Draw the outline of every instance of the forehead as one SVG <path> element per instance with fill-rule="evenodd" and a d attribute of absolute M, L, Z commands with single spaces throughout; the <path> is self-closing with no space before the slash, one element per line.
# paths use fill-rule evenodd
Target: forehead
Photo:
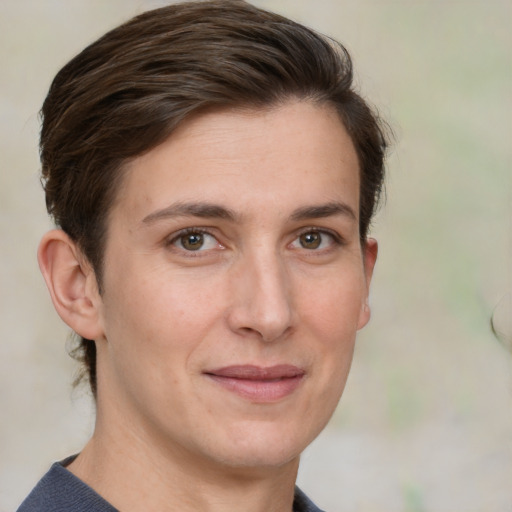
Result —
<path fill-rule="evenodd" d="M 268 109 L 233 109 L 204 113 L 184 121 L 164 143 L 132 161 L 127 167 L 114 209 L 123 208 L 126 213 L 142 215 L 156 208 L 161 208 L 174 201 L 202 201 L 224 204 L 235 211 L 239 210 L 248 214 L 258 212 L 258 208 L 279 205 L 282 211 L 302 205 L 343 200 L 357 213 L 359 206 L 359 168 L 357 156 L 351 140 L 334 108 L 305 101 L 296 101 Z"/>

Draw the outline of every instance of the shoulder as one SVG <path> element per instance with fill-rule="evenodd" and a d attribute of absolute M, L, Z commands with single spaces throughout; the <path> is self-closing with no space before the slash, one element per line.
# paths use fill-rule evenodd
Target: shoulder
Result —
<path fill-rule="evenodd" d="M 112 506 L 88 486 L 65 468 L 66 463 L 70 463 L 71 459 L 67 459 L 61 463 L 55 463 L 37 484 L 36 486 L 19 507 L 17 512 L 116 512 L 116 509 Z"/>

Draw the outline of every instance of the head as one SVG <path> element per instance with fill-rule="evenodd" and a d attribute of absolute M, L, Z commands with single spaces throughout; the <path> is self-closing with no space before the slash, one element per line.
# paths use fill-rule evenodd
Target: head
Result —
<path fill-rule="evenodd" d="M 169 140 L 186 124 L 217 112 L 273 112 L 293 103 L 306 103 L 335 114 L 347 133 L 357 157 L 358 173 L 358 233 L 361 246 L 366 243 L 370 224 L 379 200 L 384 174 L 384 153 L 386 144 L 379 118 L 353 88 L 351 59 L 343 46 L 285 18 L 236 0 L 213 0 L 177 4 L 144 13 L 108 33 L 89 46 L 67 64 L 55 77 L 42 110 L 41 157 L 47 207 L 55 222 L 76 246 L 80 258 L 92 268 L 100 296 L 104 292 L 105 258 L 112 212 L 121 195 L 131 165 Z M 96 348 L 94 340 L 81 336 L 81 348 L 92 391 L 96 395 Z"/>

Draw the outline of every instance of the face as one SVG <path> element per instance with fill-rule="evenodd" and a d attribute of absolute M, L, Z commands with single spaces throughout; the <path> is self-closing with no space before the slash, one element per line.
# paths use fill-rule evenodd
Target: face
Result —
<path fill-rule="evenodd" d="M 265 111 L 226 111 L 204 114 L 186 122 L 164 143 L 131 163 L 109 218 L 100 319 L 102 334 L 98 340 L 98 418 L 116 429 L 115 410 L 123 420 L 123 428 L 131 429 L 146 443 L 210 463 L 231 466 L 275 466 L 294 461 L 327 423 L 342 393 L 351 362 L 356 331 L 368 321 L 367 289 L 375 257 L 374 245 L 361 246 L 358 227 L 359 193 L 358 161 L 352 144 L 335 111 L 306 102 L 293 102 Z"/>

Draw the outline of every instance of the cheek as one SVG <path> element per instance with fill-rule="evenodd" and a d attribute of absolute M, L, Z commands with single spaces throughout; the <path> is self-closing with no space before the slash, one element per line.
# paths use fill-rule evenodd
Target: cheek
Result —
<path fill-rule="evenodd" d="M 343 276 L 334 274 L 319 282 L 314 286 L 308 287 L 300 296 L 300 311 L 302 318 L 307 318 L 307 323 L 318 332 L 323 334 L 322 339 L 329 343 L 336 343 L 353 337 L 358 328 L 364 297 L 364 281 L 362 273 L 354 273 Z"/>
<path fill-rule="evenodd" d="M 145 379 L 138 384 L 141 388 L 167 389 L 171 386 L 178 387 L 178 381 L 183 381 L 183 376 L 194 372 L 203 353 L 208 350 L 208 341 L 212 333 L 217 332 L 219 321 L 223 308 L 218 286 L 210 280 L 191 280 L 179 275 L 166 279 L 160 274 L 146 275 L 144 279 L 132 280 L 129 286 L 119 283 L 116 294 L 110 298 L 108 304 L 112 306 L 107 312 L 107 345 L 113 367 L 117 368 L 118 378 L 125 380 L 125 375 L 137 383 L 142 375 L 150 375 L 152 384 Z"/>
<path fill-rule="evenodd" d="M 109 283 L 112 295 L 107 294 L 109 309 L 106 314 L 117 319 L 125 325 L 132 324 L 134 330 L 157 333 L 161 331 L 170 335 L 178 329 L 186 331 L 196 328 L 214 314 L 218 296 L 218 277 L 201 275 L 201 272 L 170 272 L 167 264 L 158 264 L 149 268 L 135 262 L 112 277 Z M 128 279 L 124 276 L 133 276 Z"/>
<path fill-rule="evenodd" d="M 361 310 L 361 302 L 363 298 L 363 281 L 356 272 L 346 277 L 338 276 L 333 276 L 320 287 L 315 287 L 316 293 L 311 289 L 302 298 L 301 316 L 303 320 L 303 327 L 308 345 L 315 361 L 315 379 L 324 397 L 324 402 L 318 406 L 330 411 L 334 410 L 345 385 L 352 361 L 355 341 Z"/>

